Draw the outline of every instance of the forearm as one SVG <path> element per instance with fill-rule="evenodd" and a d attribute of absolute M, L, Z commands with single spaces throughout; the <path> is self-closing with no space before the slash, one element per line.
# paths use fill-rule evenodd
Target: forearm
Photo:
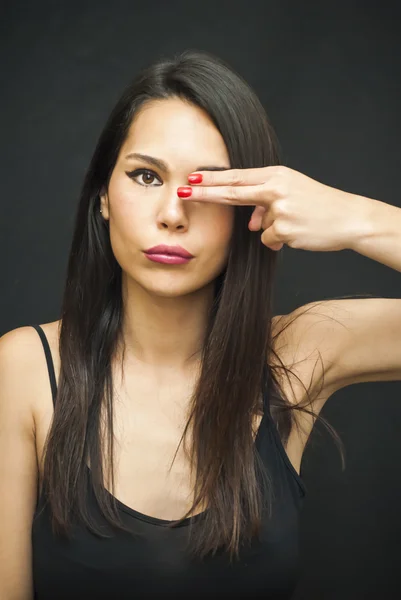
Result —
<path fill-rule="evenodd" d="M 361 209 L 360 222 L 361 223 L 360 232 L 353 239 L 350 245 L 351 249 L 361 254 L 379 262 L 389 267 L 401 272 L 401 209 L 381 201 L 375 200 L 369 198 L 359 197 Z"/>

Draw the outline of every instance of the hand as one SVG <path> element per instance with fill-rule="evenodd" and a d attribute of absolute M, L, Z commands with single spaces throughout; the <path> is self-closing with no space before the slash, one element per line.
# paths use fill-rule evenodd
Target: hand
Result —
<path fill-rule="evenodd" d="M 178 188 L 177 193 L 187 201 L 208 202 L 239 206 L 246 205 L 256 206 L 248 225 L 251 231 L 263 230 L 261 240 L 263 244 L 273 250 L 280 250 L 285 243 L 290 247 L 313 251 L 337 251 L 351 247 L 354 237 L 358 235 L 363 226 L 365 198 L 330 187 L 286 166 L 279 165 L 259 168 L 199 172 L 203 177 L 201 184 L 183 188 Z M 182 190 L 193 190 L 188 198 Z"/>

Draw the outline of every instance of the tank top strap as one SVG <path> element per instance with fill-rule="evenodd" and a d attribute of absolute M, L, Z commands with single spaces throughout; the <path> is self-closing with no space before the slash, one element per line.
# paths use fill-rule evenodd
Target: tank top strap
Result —
<path fill-rule="evenodd" d="M 54 407 L 55 405 L 57 390 L 57 384 L 55 374 L 54 365 L 49 344 L 46 336 L 43 330 L 40 325 L 33 324 L 32 326 L 38 333 L 41 339 L 46 359 L 49 376 L 52 393 L 53 405 Z"/>

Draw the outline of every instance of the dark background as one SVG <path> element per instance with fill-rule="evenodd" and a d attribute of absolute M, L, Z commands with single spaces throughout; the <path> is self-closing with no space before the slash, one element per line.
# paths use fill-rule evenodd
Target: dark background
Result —
<path fill-rule="evenodd" d="M 401 206 L 400 185 L 401 31 L 399 2 L 355 2 L 339 3 L 311 2 L 249 1 L 236 4 L 225 2 L 98 2 L 10 3 L 3 5 L 0 39 L 2 93 L 0 97 L 1 139 L 0 251 L 1 263 L 0 335 L 16 327 L 58 319 L 74 213 L 82 180 L 102 126 L 123 89 L 141 67 L 159 57 L 190 48 L 209 51 L 228 61 L 256 89 L 278 134 L 285 164 L 334 187 Z M 316 426 L 304 457 L 301 473 L 309 491 L 302 516 L 302 547 L 303 577 L 295 599 L 338 599 L 345 600 L 401 598 L 401 384 L 397 382 L 352 385 L 331 397 L 322 412 L 342 437 L 346 447 L 346 470 L 342 473 L 340 458 L 333 441 L 321 426 Z M 353 252 L 320 253 L 284 248 L 281 254 L 277 293 L 277 313 L 285 313 L 306 302 L 342 295 L 367 293 L 385 297 L 401 297 L 401 274 Z"/>

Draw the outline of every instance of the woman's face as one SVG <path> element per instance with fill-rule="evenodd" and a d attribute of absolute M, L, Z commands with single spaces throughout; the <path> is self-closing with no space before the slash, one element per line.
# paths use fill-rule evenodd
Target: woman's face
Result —
<path fill-rule="evenodd" d="M 111 177 L 108 190 L 101 194 L 102 216 L 109 221 L 110 239 L 114 255 L 124 274 L 149 292 L 158 296 L 173 297 L 184 295 L 199 290 L 214 280 L 224 268 L 227 260 L 229 244 L 233 228 L 234 207 L 210 203 L 196 202 L 179 198 L 176 187 L 188 185 L 187 175 L 194 171 L 215 167 L 229 169 L 230 165 L 226 147 L 222 137 L 208 116 L 202 109 L 176 98 L 150 101 L 142 107 L 131 125 L 127 139 L 122 147 Z M 180 245 L 195 257 L 183 264 L 164 264 L 151 261 L 143 251 L 158 244 Z M 153 157 L 164 164 L 156 166 L 150 159 L 126 156 L 134 153 Z"/>

